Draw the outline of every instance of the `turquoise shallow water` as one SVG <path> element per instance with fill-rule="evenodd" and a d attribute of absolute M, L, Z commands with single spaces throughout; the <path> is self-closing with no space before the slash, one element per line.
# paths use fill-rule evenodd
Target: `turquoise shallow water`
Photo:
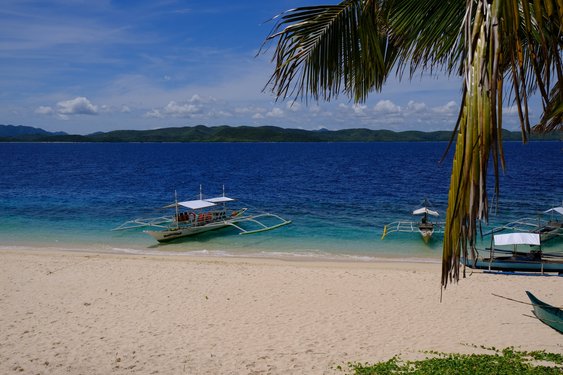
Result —
<path fill-rule="evenodd" d="M 435 261 L 440 258 L 442 237 L 438 235 L 428 244 L 424 244 L 417 233 L 392 235 L 380 241 L 384 224 L 396 220 L 411 220 L 410 212 L 427 196 L 439 212 L 445 213 L 451 161 L 438 162 L 446 147 L 446 143 L 327 143 L 215 144 L 0 144 L 0 235 L 1 247 L 39 246 L 144 253 L 201 254 L 292 257 L 297 259 L 322 258 L 367 260 L 382 257 Z M 291 225 L 270 232 L 240 237 L 234 229 L 221 230 L 162 246 L 140 231 L 114 232 L 110 229 L 131 218 L 163 214 L 157 208 L 172 201 L 175 189 L 180 199 L 196 199 L 201 183 L 206 196 L 220 195 L 224 184 L 228 195 L 238 198 L 241 206 L 273 212 L 293 221 Z M 539 211 L 561 203 L 563 194 L 563 155 L 561 142 L 535 142 L 525 145 L 515 142 L 504 145 L 508 167 L 501 179 L 501 195 L 496 212 L 491 212 L 491 226 L 525 216 L 534 217 Z"/>

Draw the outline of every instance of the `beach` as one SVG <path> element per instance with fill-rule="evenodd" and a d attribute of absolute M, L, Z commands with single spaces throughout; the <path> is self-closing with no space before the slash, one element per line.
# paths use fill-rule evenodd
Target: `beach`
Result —
<path fill-rule="evenodd" d="M 503 348 L 511 346 L 523 350 L 543 350 L 563 354 L 562 335 L 532 317 L 531 306 L 499 298 L 493 294 L 528 302 L 524 290 L 530 290 L 541 299 L 557 306 L 563 306 L 563 277 L 509 276 L 475 272 L 444 290 L 440 303 L 440 264 L 390 261 L 364 262 L 292 261 L 280 259 L 263 259 L 113 254 L 109 253 L 58 251 L 30 248 L 0 251 L 0 373 L 56 374 L 344 374 L 348 362 L 377 362 L 399 355 L 405 359 L 423 359 L 428 351 L 469 353 L 482 351 L 481 346 Z"/>
<path fill-rule="evenodd" d="M 492 293 L 524 301 L 526 289 L 555 305 L 563 305 L 563 277 L 510 276 L 475 273 L 446 289 L 440 303 L 440 265 L 436 263 L 291 261 L 275 259 L 214 258 L 177 256 L 154 256 L 31 250 L 1 250 L 0 373 L 53 374 L 342 374 L 347 362 L 372 362 L 386 360 L 397 354 L 406 359 L 424 358 L 424 351 L 457 352 L 482 352 L 481 346 L 501 348 L 512 346 L 525 350 L 541 350 L 563 354 L 562 335 L 533 318 L 530 306 L 495 297 Z"/>

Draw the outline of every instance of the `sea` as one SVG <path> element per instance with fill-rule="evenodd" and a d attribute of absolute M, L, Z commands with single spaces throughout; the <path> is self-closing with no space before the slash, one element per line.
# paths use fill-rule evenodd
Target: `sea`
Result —
<path fill-rule="evenodd" d="M 393 233 L 381 239 L 385 225 L 396 220 L 416 220 L 411 213 L 427 198 L 444 220 L 451 169 L 452 151 L 441 161 L 448 142 L 401 143 L 376 143 L 0 143 L 0 248 L 17 250 L 27 248 L 185 256 L 264 257 L 291 259 L 374 261 L 380 259 L 437 262 L 441 255 L 443 235 L 436 233 L 427 245 L 417 233 Z M 506 168 L 500 177 L 500 196 L 495 198 L 493 169 L 489 170 L 488 187 L 491 204 L 489 223 L 483 223 L 483 230 L 523 217 L 535 218 L 547 209 L 563 202 L 563 142 L 508 142 L 504 145 Z M 162 245 L 139 229 L 127 231 L 111 231 L 123 222 L 131 219 L 171 214 L 162 207 L 173 202 L 176 193 L 179 200 L 198 199 L 201 187 L 204 199 L 224 194 L 237 199 L 233 206 L 250 208 L 250 212 L 271 212 L 293 221 L 290 225 L 271 231 L 241 237 L 235 228 L 226 228 Z"/>

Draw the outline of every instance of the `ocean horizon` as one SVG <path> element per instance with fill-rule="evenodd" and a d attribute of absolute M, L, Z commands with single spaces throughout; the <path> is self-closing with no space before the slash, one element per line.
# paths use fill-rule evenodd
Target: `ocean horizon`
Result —
<path fill-rule="evenodd" d="M 448 142 L 375 142 L 368 143 L 5 143 L 0 146 L 0 154 L 4 162 L 0 165 L 0 248 L 17 250 L 25 247 L 117 252 L 140 254 L 271 257 L 289 259 L 312 259 L 370 261 L 380 259 L 438 261 L 441 255 L 442 235 L 437 233 L 427 245 L 417 233 L 394 233 L 381 240 L 383 228 L 387 223 L 398 220 L 417 220 L 410 213 L 427 197 L 441 216 L 438 220 L 443 221 L 446 208 L 452 155 L 439 163 Z M 563 193 L 562 149 L 561 142 L 518 142 L 505 142 L 506 171 L 500 175 L 500 198 L 493 204 L 494 178 L 490 167 L 488 184 L 491 207 L 489 224 L 483 230 L 523 217 L 535 217 L 550 207 L 561 204 Z M 247 207 L 252 212 L 272 212 L 294 222 L 290 225 L 256 235 L 240 236 L 232 227 L 161 245 L 140 230 L 117 232 L 110 231 L 126 220 L 169 213 L 158 208 L 173 202 L 175 191 L 181 201 L 198 198 L 201 184 L 205 198 L 221 195 L 224 187 L 226 195 L 238 199 L 233 207 Z"/>

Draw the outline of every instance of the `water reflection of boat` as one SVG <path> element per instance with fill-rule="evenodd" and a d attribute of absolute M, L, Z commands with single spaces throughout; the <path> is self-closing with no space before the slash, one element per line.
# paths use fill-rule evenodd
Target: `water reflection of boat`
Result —
<path fill-rule="evenodd" d="M 253 234 L 275 229 L 292 223 L 277 215 L 269 213 L 248 214 L 248 208 L 231 209 L 226 206 L 235 200 L 224 195 L 204 200 L 201 190 L 199 199 L 195 200 L 175 202 L 162 208 L 175 210 L 174 215 L 151 218 L 141 218 L 128 221 L 113 229 L 115 231 L 142 228 L 148 228 L 145 232 L 160 242 L 165 242 L 184 237 L 191 236 L 210 231 L 228 227 L 234 227 L 242 234 Z"/>
<path fill-rule="evenodd" d="M 469 268 L 502 271 L 541 272 L 550 272 L 563 273 L 563 253 L 559 252 L 546 252 L 542 251 L 540 237 L 540 233 L 510 233 L 504 234 L 494 235 L 494 245 L 484 250 L 476 249 L 473 259 L 462 258 L 461 262 Z M 518 250 L 518 246 L 529 246 L 528 251 Z M 513 246 L 512 250 L 498 247 L 500 246 Z"/>
<path fill-rule="evenodd" d="M 434 233 L 435 232 L 443 232 L 443 224 L 436 221 L 432 221 L 430 217 L 438 217 L 439 213 L 436 211 L 429 208 L 432 204 L 426 199 L 421 203 L 422 207 L 416 209 L 411 213 L 414 215 L 422 215 L 420 221 L 397 221 L 387 224 L 384 228 L 382 238 L 383 239 L 389 234 L 395 232 L 419 232 L 425 242 L 428 242 Z"/>

